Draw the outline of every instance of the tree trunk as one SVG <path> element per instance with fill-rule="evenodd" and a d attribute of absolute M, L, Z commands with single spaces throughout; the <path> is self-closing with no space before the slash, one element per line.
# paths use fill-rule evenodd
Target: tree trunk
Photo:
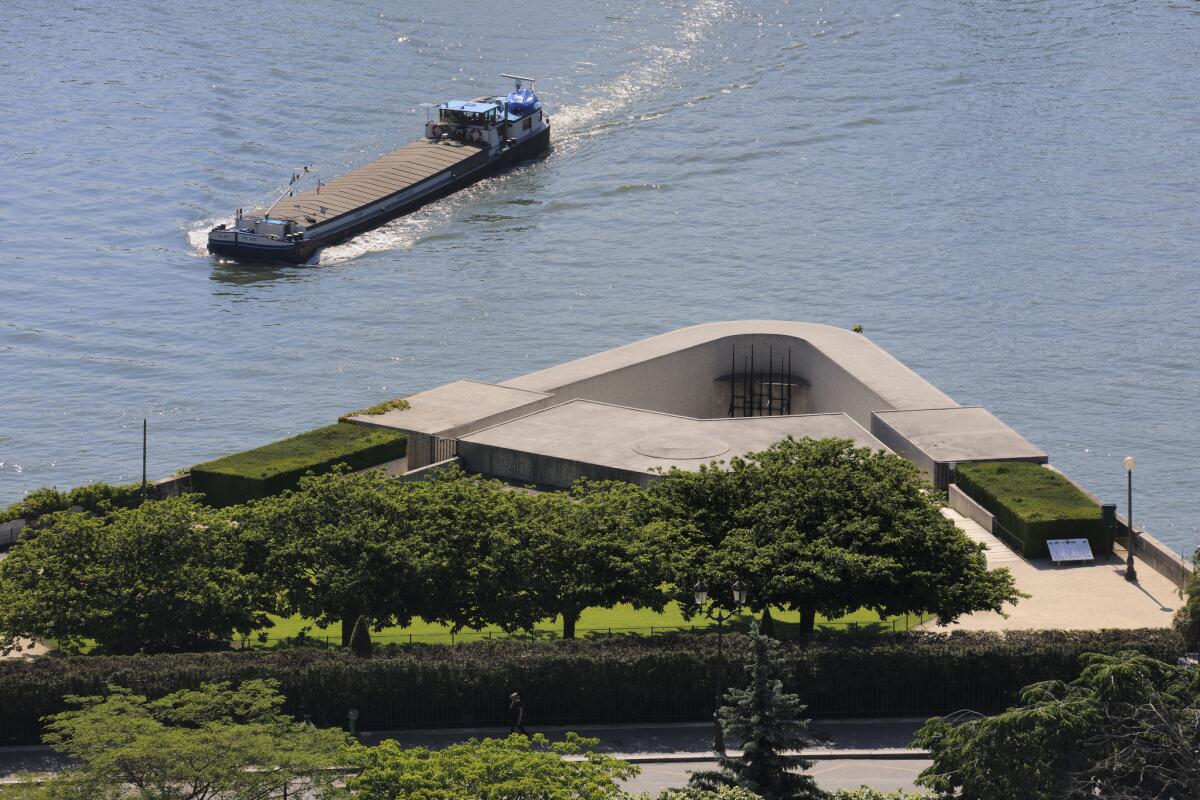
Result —
<path fill-rule="evenodd" d="M 575 639 L 575 634 L 576 624 L 580 616 L 580 612 L 573 610 L 565 610 L 561 613 L 563 620 L 563 639 Z"/>
<path fill-rule="evenodd" d="M 346 648 L 350 646 L 351 639 L 354 627 L 359 615 L 357 612 L 347 611 L 341 621 L 341 647 Z"/>
<path fill-rule="evenodd" d="M 802 643 L 807 643 L 811 641 L 815 627 L 815 608 L 811 606 L 805 606 L 800 609 L 799 638 Z"/>
<path fill-rule="evenodd" d="M 769 606 L 763 610 L 759 628 L 762 635 L 768 636 L 774 638 L 775 636 L 775 627 Z"/>

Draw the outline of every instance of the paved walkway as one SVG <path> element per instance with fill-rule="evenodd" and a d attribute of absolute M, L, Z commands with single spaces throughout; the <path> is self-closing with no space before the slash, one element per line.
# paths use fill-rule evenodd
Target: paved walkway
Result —
<path fill-rule="evenodd" d="M 806 773 L 813 776 L 820 789 L 829 790 L 857 788 L 864 785 L 883 792 L 902 790 L 909 792 L 928 791 L 914 783 L 918 774 L 932 763 L 928 758 L 888 759 L 855 759 L 818 760 Z M 648 793 L 652 799 L 665 789 L 685 786 L 692 772 L 717 768 L 714 761 L 642 765 L 640 775 L 622 782 L 622 788 L 629 793 Z"/>
<path fill-rule="evenodd" d="M 1031 596 L 1006 609 L 1007 618 L 995 613 L 978 613 L 965 616 L 949 628 L 976 630 L 1074 629 L 1169 627 L 1176 609 L 1182 602 L 1173 583 L 1142 562 L 1137 563 L 1137 583 L 1126 582 L 1123 551 L 1091 563 L 1057 566 L 1047 558 L 1027 561 L 973 521 L 948 508 L 943 510 L 972 540 L 986 544 L 989 570 L 1006 566 L 1016 578 L 1017 588 Z M 924 627 L 935 630 L 946 630 L 929 621 Z"/>
<path fill-rule="evenodd" d="M 599 750 L 643 766 L 651 774 L 667 775 L 705 767 L 698 766 L 712 761 L 712 723 L 703 722 L 625 725 L 578 725 L 563 727 L 528 726 L 529 733 L 542 733 L 553 741 L 561 740 L 568 730 L 600 740 Z M 914 718 L 884 719 L 820 720 L 812 722 L 809 730 L 822 741 L 819 745 L 802 753 L 807 757 L 819 761 L 903 762 L 926 759 L 925 752 L 907 748 L 916 731 L 926 720 Z M 405 747 L 423 746 L 437 749 L 472 738 L 501 737 L 508 735 L 507 727 L 432 729 L 360 733 L 358 738 L 365 744 L 376 744 L 386 739 L 394 739 Z M 14 773 L 23 771 L 42 772 L 59 770 L 69 762 L 45 746 L 0 748 L 0 782 L 11 782 Z M 730 739 L 728 752 L 737 754 L 737 740 Z"/>

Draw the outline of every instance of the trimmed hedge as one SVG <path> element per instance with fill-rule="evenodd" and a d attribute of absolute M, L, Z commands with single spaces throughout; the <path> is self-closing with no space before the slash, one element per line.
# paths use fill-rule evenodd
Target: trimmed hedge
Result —
<path fill-rule="evenodd" d="M 956 469 L 955 483 L 967 494 L 994 515 L 999 523 L 1020 541 L 1027 559 L 1048 556 L 1047 539 L 1070 538 L 1087 538 L 1096 555 L 1111 553 L 1112 541 L 1102 522 L 1100 506 L 1059 473 L 1031 462 L 979 462 L 960 464 Z"/>
<path fill-rule="evenodd" d="M 343 725 L 349 708 L 360 710 L 359 730 L 503 724 L 508 694 L 521 691 L 530 725 L 671 721 L 711 719 L 716 636 L 710 633 L 580 640 L 528 641 L 509 639 L 454 645 L 385 646 L 375 658 L 357 658 L 345 651 L 306 649 L 147 656 L 46 658 L 0 662 L 0 744 L 32 743 L 40 738 L 39 718 L 63 710 L 65 694 L 99 694 L 111 683 L 154 697 L 206 681 L 277 677 L 291 714 L 324 725 Z M 939 633 L 915 632 L 877 637 L 822 634 L 808 647 L 783 643 L 779 665 L 787 690 L 800 693 L 813 717 L 920 716 L 951 713 L 964 708 L 993 713 L 1015 702 L 1019 688 L 1035 681 L 1076 676 L 1081 653 L 1133 649 L 1172 662 L 1184 651 L 1182 640 L 1168 629 L 1081 632 Z M 728 634 L 726 686 L 745 681 L 736 654 L 747 646 L 743 636 Z"/>
<path fill-rule="evenodd" d="M 363 469 L 405 456 L 407 440 L 403 432 L 340 422 L 251 450 L 241 452 L 195 466 L 191 470 L 193 489 L 203 494 L 210 505 L 222 507 L 276 494 L 296 487 L 300 477 L 309 471 L 321 473 L 340 463 L 345 463 L 352 469 Z"/>

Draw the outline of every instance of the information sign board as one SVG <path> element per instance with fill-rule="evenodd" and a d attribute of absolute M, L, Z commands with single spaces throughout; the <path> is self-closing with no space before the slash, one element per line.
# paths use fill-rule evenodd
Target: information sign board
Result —
<path fill-rule="evenodd" d="M 1068 561 L 1092 561 L 1094 556 L 1087 538 L 1078 539 L 1069 539 L 1047 540 L 1047 544 L 1052 561 L 1058 563 Z"/>

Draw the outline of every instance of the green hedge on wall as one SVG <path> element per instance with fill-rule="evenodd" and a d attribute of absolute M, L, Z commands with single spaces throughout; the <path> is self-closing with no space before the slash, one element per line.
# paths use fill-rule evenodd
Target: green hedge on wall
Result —
<path fill-rule="evenodd" d="M 674 721 L 711 719 L 716 636 L 709 633 L 579 640 L 527 641 L 512 639 L 453 645 L 388 646 L 373 658 L 356 658 L 346 652 L 305 649 L 146 656 L 45 658 L 0 662 L 0 744 L 37 742 L 43 716 L 63 710 L 65 694 L 100 694 L 111 683 L 154 697 L 206 681 L 278 678 L 290 713 L 324 726 L 344 724 L 349 708 L 360 711 L 359 730 L 503 724 L 508 694 L 521 691 L 529 726 Z M 956 632 L 948 635 L 916 632 L 875 637 L 822 634 L 808 647 L 784 643 L 779 664 L 787 690 L 800 693 L 813 717 L 880 716 L 929 716 L 967 709 L 993 713 L 1015 702 L 1019 688 L 1035 681 L 1076 676 L 1081 653 L 1133 649 L 1172 662 L 1184 651 L 1183 642 L 1169 629 L 1072 632 Z M 743 636 L 726 635 L 726 686 L 745 682 L 737 654 L 747 646 Z"/>
<path fill-rule="evenodd" d="M 1102 523 L 1100 506 L 1059 473 L 1037 464 L 1026 462 L 978 462 L 958 465 L 955 472 L 955 482 L 963 491 L 995 516 L 996 520 L 1020 541 L 1027 559 L 1048 556 L 1047 539 L 1087 538 L 1095 555 L 1111 553 L 1112 543 Z"/>
<path fill-rule="evenodd" d="M 308 471 L 320 473 L 339 463 L 346 463 L 353 469 L 363 469 L 402 457 L 406 451 L 406 437 L 401 432 L 347 423 L 337 423 L 254 449 L 237 453 L 192 467 L 191 473 L 194 490 L 204 494 L 208 503 L 222 507 L 276 494 L 296 486 L 300 477 Z"/>

